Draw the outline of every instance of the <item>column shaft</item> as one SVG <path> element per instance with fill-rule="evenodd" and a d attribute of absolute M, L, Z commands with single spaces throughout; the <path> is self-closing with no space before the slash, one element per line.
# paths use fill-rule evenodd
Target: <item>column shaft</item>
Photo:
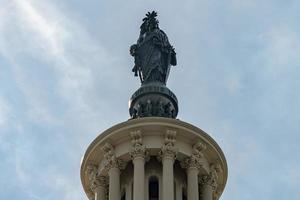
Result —
<path fill-rule="evenodd" d="M 201 187 L 201 200 L 213 200 L 213 189 L 211 185 L 207 184 L 203 184 Z"/>
<path fill-rule="evenodd" d="M 166 200 L 174 200 L 174 179 L 173 168 L 174 158 L 172 158 L 168 156 L 164 156 L 162 161 L 163 165 L 163 198 L 161 199 Z"/>
<path fill-rule="evenodd" d="M 126 200 L 132 200 L 132 185 L 130 182 L 126 187 Z"/>
<path fill-rule="evenodd" d="M 187 188 L 187 199 L 190 200 L 199 200 L 198 180 L 198 169 L 195 167 L 189 167 L 187 170 L 187 183 L 188 181 Z"/>
<path fill-rule="evenodd" d="M 144 158 L 141 156 L 133 159 L 134 169 L 134 173 L 133 190 L 133 200 L 142 200 L 145 198 L 144 189 L 145 174 L 144 163 Z"/>
<path fill-rule="evenodd" d="M 179 183 L 177 184 L 176 185 L 176 189 L 175 187 L 176 191 L 176 200 L 182 200 L 182 185 L 183 184 Z"/>
<path fill-rule="evenodd" d="M 109 173 L 109 200 L 120 200 L 120 172 L 119 168 L 114 167 L 110 169 L 108 173 Z"/>
<path fill-rule="evenodd" d="M 95 190 L 95 200 L 105 200 L 105 187 L 103 186 L 98 186 Z"/>

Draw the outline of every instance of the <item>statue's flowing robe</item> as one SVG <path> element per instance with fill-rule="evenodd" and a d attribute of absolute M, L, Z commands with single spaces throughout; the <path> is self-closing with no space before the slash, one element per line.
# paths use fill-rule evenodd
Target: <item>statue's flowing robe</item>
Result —
<path fill-rule="evenodd" d="M 172 47 L 170 44 L 166 35 L 163 31 L 159 29 L 155 29 L 155 30 L 147 34 L 143 39 L 138 42 L 138 54 L 140 75 L 143 82 L 144 83 L 157 81 L 161 82 L 166 83 L 168 76 L 170 65 L 171 53 L 173 53 Z"/>

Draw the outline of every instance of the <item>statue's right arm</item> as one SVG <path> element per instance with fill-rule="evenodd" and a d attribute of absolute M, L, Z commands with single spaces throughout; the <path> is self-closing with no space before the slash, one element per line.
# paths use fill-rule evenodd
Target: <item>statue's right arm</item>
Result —
<path fill-rule="evenodd" d="M 131 46 L 130 49 L 130 54 L 131 56 L 135 56 L 137 47 L 137 45 L 135 44 Z"/>

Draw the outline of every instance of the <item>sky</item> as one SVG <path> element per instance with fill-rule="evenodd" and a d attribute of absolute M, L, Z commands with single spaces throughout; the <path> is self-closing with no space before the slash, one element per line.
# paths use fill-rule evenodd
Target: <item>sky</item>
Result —
<path fill-rule="evenodd" d="M 178 118 L 199 127 L 211 135 L 222 148 L 227 159 L 229 171 L 228 180 L 221 200 L 251 200 L 255 199 L 274 200 L 299 200 L 300 172 L 300 158 L 298 150 L 300 143 L 300 0 L 280 0 L 188 0 L 184 1 L 168 0 L 129 0 L 125 1 L 79 0 L 0 0 L 0 195 L 0 199 L 21 200 L 87 200 L 80 182 L 80 161 L 87 147 L 97 135 L 111 126 L 129 119 L 128 101 L 133 92 L 140 86 L 139 80 L 132 75 L 133 59 L 129 54 L 129 47 L 136 42 L 142 18 L 147 11 L 157 10 L 161 28 L 166 32 L 171 44 L 176 48 L 178 65 L 171 68 L 168 86 L 176 95 L 179 101 L 179 111 Z"/>

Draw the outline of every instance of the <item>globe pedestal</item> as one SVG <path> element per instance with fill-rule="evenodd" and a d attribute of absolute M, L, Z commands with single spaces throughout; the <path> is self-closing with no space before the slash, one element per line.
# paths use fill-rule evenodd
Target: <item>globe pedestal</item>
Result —
<path fill-rule="evenodd" d="M 176 118 L 178 111 L 178 102 L 176 97 L 174 93 L 164 85 L 158 82 L 157 83 L 153 82 L 155 83 L 150 83 L 142 85 L 132 96 L 129 103 L 129 112 L 131 117 L 133 118 L 146 117 L 150 117 L 154 116 L 161 117 Z"/>

